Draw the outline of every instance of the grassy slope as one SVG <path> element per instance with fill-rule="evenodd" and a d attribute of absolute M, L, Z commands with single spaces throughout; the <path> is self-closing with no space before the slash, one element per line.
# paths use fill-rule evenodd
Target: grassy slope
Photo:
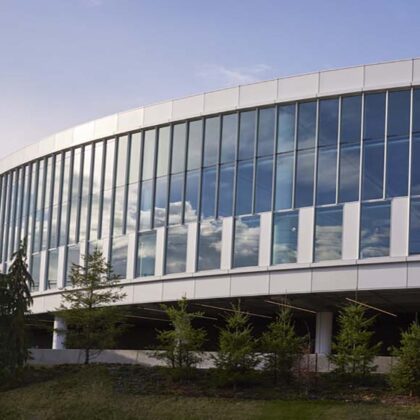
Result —
<path fill-rule="evenodd" d="M 13 390 L 0 393 L 0 419 L 29 419 L 33 420 L 68 419 L 82 420 L 87 419 L 212 419 L 338 419 L 420 419 L 420 407 L 403 407 L 375 404 L 350 404 L 336 402 L 284 401 L 266 401 L 185 397 L 154 395 L 139 395 L 115 393 L 110 375 L 105 368 L 95 367 L 87 371 L 63 373 L 61 377 Z"/>

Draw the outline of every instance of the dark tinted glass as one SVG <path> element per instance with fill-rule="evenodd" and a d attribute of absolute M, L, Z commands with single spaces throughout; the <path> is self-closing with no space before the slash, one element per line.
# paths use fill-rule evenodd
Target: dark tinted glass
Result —
<path fill-rule="evenodd" d="M 412 161 L 411 168 L 411 195 L 420 195 L 420 134 L 414 135 L 413 133 L 412 144 L 412 158 L 411 156 Z"/>
<path fill-rule="evenodd" d="M 233 263 L 233 267 L 258 266 L 259 248 L 260 222 L 259 216 L 250 216 L 248 217 L 236 218 L 235 222 L 234 243 Z"/>
<path fill-rule="evenodd" d="M 203 136 L 202 132 L 203 128 L 203 124 L 202 120 L 197 120 L 189 122 L 188 145 L 188 155 L 187 157 L 188 161 L 187 166 L 188 170 L 200 168 L 201 164 L 201 160 Z"/>
<path fill-rule="evenodd" d="M 420 254 L 420 198 L 412 198 L 410 206 L 410 219 L 409 242 L 409 251 L 410 255 L 413 254 Z"/>
<path fill-rule="evenodd" d="M 236 215 L 250 214 L 252 211 L 252 202 L 253 180 L 253 173 L 254 169 L 253 160 L 247 161 L 239 162 L 238 167 L 237 181 L 236 198 Z"/>
<path fill-rule="evenodd" d="M 222 116 L 222 129 L 221 152 L 221 163 L 230 162 L 235 160 L 236 152 L 236 146 L 238 117 L 237 114 L 230 114 Z"/>
<path fill-rule="evenodd" d="M 420 89 L 414 89 L 413 94 L 413 132 L 420 132 Z"/>
<path fill-rule="evenodd" d="M 164 226 L 166 223 L 166 213 L 168 198 L 168 177 L 162 177 L 156 179 L 155 201 L 154 220 L 154 226 L 157 227 Z"/>
<path fill-rule="evenodd" d="M 213 117 L 205 119 L 205 126 L 204 149 L 204 166 L 209 166 L 217 164 L 218 159 L 220 132 L 220 117 Z"/>
<path fill-rule="evenodd" d="M 317 178 L 317 193 L 316 201 L 318 205 L 335 203 L 336 199 L 336 186 L 337 164 L 337 151 L 336 147 L 328 147 L 319 149 L 318 153 Z"/>
<path fill-rule="evenodd" d="M 277 151 L 278 153 L 292 151 L 294 148 L 295 126 L 295 117 L 296 107 L 294 104 L 292 105 L 279 106 L 278 111 L 278 130 Z"/>
<path fill-rule="evenodd" d="M 272 259 L 272 264 L 293 263 L 297 262 L 297 251 L 298 229 L 298 211 L 282 213 L 275 213 L 273 220 L 273 236 Z"/>
<path fill-rule="evenodd" d="M 352 96 L 348 97 L 343 97 L 341 105 L 341 117 L 340 140 L 342 143 L 355 142 L 360 142 L 361 124 L 361 96 Z"/>
<path fill-rule="evenodd" d="M 314 257 L 315 261 L 332 260 L 340 259 L 342 250 L 342 207 L 322 208 L 316 209 L 315 236 L 315 248 Z"/>
<path fill-rule="evenodd" d="M 272 190 L 273 164 L 272 156 L 268 158 L 261 158 L 257 159 L 256 179 L 255 196 L 255 212 L 263 212 L 271 210 Z"/>
<path fill-rule="evenodd" d="M 181 223 L 182 216 L 183 198 L 183 194 L 184 174 L 179 174 L 171 176 L 170 187 L 169 213 L 168 224 L 176 224 Z"/>
<path fill-rule="evenodd" d="M 360 163 L 360 147 L 358 143 L 341 145 L 340 156 L 340 165 L 339 188 L 339 202 L 346 202 L 357 201 L 359 198 L 359 185 Z"/>
<path fill-rule="evenodd" d="M 274 142 L 275 120 L 275 107 L 271 108 L 264 108 L 259 111 L 258 133 L 257 144 L 257 155 L 259 156 L 272 155 L 274 151 Z"/>
<path fill-rule="evenodd" d="M 203 171 L 202 179 L 201 202 L 201 219 L 211 218 L 215 216 L 215 208 L 216 186 L 216 167 L 212 166 L 214 167 L 206 168 Z"/>
<path fill-rule="evenodd" d="M 365 258 L 385 256 L 389 256 L 390 232 L 390 202 L 381 202 L 377 203 L 362 203 L 361 216 L 360 247 L 360 258 Z"/>
<path fill-rule="evenodd" d="M 136 277 L 150 276 L 154 275 L 155 271 L 155 265 L 156 243 L 156 234 L 155 230 L 150 232 L 145 232 L 138 235 L 137 246 Z"/>
<path fill-rule="evenodd" d="M 178 226 L 168 227 L 167 232 L 166 251 L 165 270 L 166 274 L 180 273 L 186 271 L 186 264 L 187 242 L 187 226 L 185 225 Z"/>
<path fill-rule="evenodd" d="M 297 152 L 296 187 L 295 206 L 298 207 L 313 206 L 314 162 L 314 149 L 310 150 L 306 150 Z"/>
<path fill-rule="evenodd" d="M 234 164 L 226 164 L 220 166 L 219 185 L 218 213 L 219 216 L 225 217 L 232 216 L 233 202 L 234 175 Z"/>
<path fill-rule="evenodd" d="M 409 143 L 408 138 L 394 138 L 388 138 L 387 149 L 386 194 L 387 197 L 407 196 L 408 188 L 408 170 L 409 148 Z"/>
<path fill-rule="evenodd" d="M 149 180 L 142 183 L 141 187 L 140 216 L 140 230 L 147 230 L 151 228 L 151 222 L 152 222 L 151 218 L 153 197 L 153 180 Z"/>
<path fill-rule="evenodd" d="M 388 124 L 387 133 L 388 137 L 395 136 L 408 136 L 409 132 L 410 122 L 410 91 L 396 91 L 394 92 L 389 92 L 388 99 Z"/>
<path fill-rule="evenodd" d="M 362 191 L 362 199 L 365 200 L 379 198 L 383 196 L 384 149 L 384 144 L 382 140 L 380 141 L 365 142 L 363 152 L 363 168 Z"/>
<path fill-rule="evenodd" d="M 182 124 L 177 124 L 173 126 L 172 156 L 171 169 L 171 174 L 178 173 L 184 171 L 185 167 L 186 147 L 186 124 L 184 123 Z"/>
<path fill-rule="evenodd" d="M 293 175 L 294 157 L 293 153 L 287 153 L 285 154 L 281 154 L 277 156 L 276 172 L 275 201 L 275 210 L 287 209 L 292 207 L 293 185 Z"/>
<path fill-rule="evenodd" d="M 364 112 L 364 139 L 384 139 L 385 121 L 385 93 L 374 93 L 365 95 Z"/>
<path fill-rule="evenodd" d="M 196 170 L 187 172 L 186 186 L 185 197 L 185 222 L 191 222 L 197 220 L 198 205 L 198 197 L 200 174 L 200 170 Z"/>
<path fill-rule="evenodd" d="M 298 122 L 297 145 L 297 149 L 304 149 L 313 148 L 315 145 L 316 123 L 316 102 L 308 102 L 299 104 L 298 113 Z"/>
<path fill-rule="evenodd" d="M 222 237 L 222 221 L 208 221 L 200 224 L 200 228 L 198 252 L 198 258 L 197 267 L 198 271 L 216 269 L 220 269 L 220 268 Z"/>
<path fill-rule="evenodd" d="M 247 111 L 240 113 L 240 120 L 239 143 L 239 159 L 242 160 L 250 158 L 254 156 L 255 140 L 256 111 Z"/>
<path fill-rule="evenodd" d="M 337 144 L 338 128 L 338 99 L 329 99 L 325 100 L 320 100 L 319 105 L 319 134 L 318 145 L 321 146 L 333 145 Z"/>
<path fill-rule="evenodd" d="M 111 261 L 114 274 L 118 275 L 122 279 L 126 278 L 127 256 L 127 236 L 122 236 L 117 238 L 113 238 L 112 243 L 112 256 Z"/>

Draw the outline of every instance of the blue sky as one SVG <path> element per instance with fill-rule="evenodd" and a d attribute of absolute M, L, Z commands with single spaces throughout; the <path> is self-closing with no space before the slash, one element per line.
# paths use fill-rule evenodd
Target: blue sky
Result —
<path fill-rule="evenodd" d="M 420 56 L 420 24 L 420 2 L 413 0 L 294 1 L 272 0 L 194 0 L 0 0 L 0 157 L 62 129 L 102 116 L 158 101 L 249 82 L 311 71 Z"/>

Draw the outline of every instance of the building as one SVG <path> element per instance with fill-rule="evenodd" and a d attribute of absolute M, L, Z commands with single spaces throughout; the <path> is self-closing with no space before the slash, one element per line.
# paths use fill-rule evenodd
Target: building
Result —
<path fill-rule="evenodd" d="M 33 315 L 47 320 L 59 305 L 71 263 L 80 261 L 81 255 L 92 246 L 101 247 L 121 279 L 126 295 L 124 303 L 132 308 L 133 318 L 151 332 L 159 323 L 158 303 L 175 301 L 185 295 L 212 318 L 218 318 L 234 298 L 241 297 L 244 310 L 251 312 L 257 324 L 267 322 L 278 308 L 270 302 L 286 295 L 290 304 L 299 308 L 297 314 L 314 334 L 314 352 L 329 353 L 334 312 L 350 297 L 398 315 L 398 319 L 382 314 L 377 333 L 387 343 L 394 342 L 400 327 L 415 317 L 420 303 L 420 59 L 415 59 L 313 73 L 225 89 L 127 111 L 71 128 L 8 156 L 0 162 L 0 256 L 4 271 L 21 238 L 27 237 L 31 271 L 35 281 Z M 54 346 L 61 346 L 60 339 L 55 337 Z"/>

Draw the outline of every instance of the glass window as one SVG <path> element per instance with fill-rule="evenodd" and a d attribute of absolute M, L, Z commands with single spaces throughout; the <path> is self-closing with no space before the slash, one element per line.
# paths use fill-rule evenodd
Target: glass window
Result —
<path fill-rule="evenodd" d="M 173 175 L 172 174 L 170 182 L 170 192 L 169 213 L 169 217 L 168 224 L 176 224 L 181 223 L 183 206 L 183 201 L 184 175 L 183 173 L 179 174 Z"/>
<path fill-rule="evenodd" d="M 293 153 L 287 153 L 283 154 L 277 155 L 276 177 L 275 198 L 275 209 L 278 210 L 283 209 L 287 209 L 292 207 L 293 186 L 293 182 L 294 176 L 293 177 L 294 165 L 294 157 Z"/>
<path fill-rule="evenodd" d="M 383 198 L 383 186 L 384 164 L 384 142 L 381 140 L 377 141 L 364 142 L 363 148 L 363 168 L 362 191 L 362 199 L 365 200 L 379 198 Z"/>
<path fill-rule="evenodd" d="M 65 286 L 70 285 L 71 285 L 70 274 L 71 276 L 71 271 L 73 264 L 78 265 L 80 265 L 80 249 L 78 245 L 73 245 L 75 246 L 71 246 L 67 247 L 66 265 L 65 278 Z"/>
<path fill-rule="evenodd" d="M 410 205 L 410 218 L 409 241 L 409 255 L 416 254 L 420 254 L 420 198 L 412 198 Z"/>
<path fill-rule="evenodd" d="M 295 134 L 295 122 L 296 104 L 289 105 L 279 106 L 278 111 L 278 129 L 277 152 L 279 153 L 292 151 L 294 150 Z"/>
<path fill-rule="evenodd" d="M 360 162 L 360 147 L 358 143 L 352 144 L 345 144 L 341 146 L 340 155 L 340 165 L 339 188 L 339 202 L 344 202 L 359 201 L 359 184 Z"/>
<path fill-rule="evenodd" d="M 203 165 L 205 167 L 214 165 L 217 163 L 218 159 L 220 132 L 220 117 L 205 118 L 205 126 L 204 149 L 204 160 Z"/>
<path fill-rule="evenodd" d="M 154 174 L 154 167 L 156 136 L 156 130 L 148 130 L 144 132 L 143 154 L 142 171 L 142 180 L 148 180 L 152 178 Z"/>
<path fill-rule="evenodd" d="M 260 216 L 248 216 L 248 217 L 235 218 L 234 246 L 233 259 L 233 268 L 252 266 L 258 266 L 259 250 L 260 222 Z"/>
<path fill-rule="evenodd" d="M 127 247 L 128 249 L 127 240 L 128 236 L 121 236 L 112 239 L 112 252 L 111 261 L 113 272 L 114 274 L 120 276 L 118 277 L 122 279 L 126 278 L 127 258 Z"/>
<path fill-rule="evenodd" d="M 89 238 L 97 240 L 100 226 L 100 213 L 101 197 L 101 193 L 103 174 L 102 170 L 103 168 L 103 142 L 99 142 L 95 144 L 94 155 L 94 163 L 92 181 L 91 213 L 90 232 Z"/>
<path fill-rule="evenodd" d="M 237 126 L 238 122 L 238 118 L 237 114 L 227 114 L 222 117 L 222 128 L 221 151 L 221 163 L 231 162 L 235 160 L 236 152 Z"/>
<path fill-rule="evenodd" d="M 34 282 L 34 290 L 38 290 L 39 289 L 40 281 L 41 281 L 40 276 L 40 270 L 41 254 L 37 253 L 32 255 L 31 264 L 31 268 L 30 272 Z"/>
<path fill-rule="evenodd" d="M 351 96 L 347 97 L 343 97 L 341 104 L 341 118 L 340 139 L 341 143 L 345 143 L 360 142 L 361 124 L 361 96 Z"/>
<path fill-rule="evenodd" d="M 198 271 L 210 270 L 213 269 L 220 269 L 222 239 L 222 222 L 213 220 L 201 223 L 200 227 L 198 253 Z"/>
<path fill-rule="evenodd" d="M 116 182 L 116 186 L 120 186 L 127 183 L 127 173 L 128 151 L 128 136 L 123 136 L 118 139 L 118 152 L 117 167 Z"/>
<path fill-rule="evenodd" d="M 158 152 L 157 163 L 156 176 L 159 177 L 163 176 L 168 175 L 169 171 L 170 142 L 170 128 L 171 127 L 168 126 L 159 128 L 158 133 Z"/>
<path fill-rule="evenodd" d="M 411 195 L 420 195 L 420 134 L 413 134 L 412 141 L 411 174 Z M 419 97 L 420 99 L 420 94 Z"/>
<path fill-rule="evenodd" d="M 239 143 L 239 160 L 243 160 L 251 158 L 254 156 L 255 138 L 256 112 L 257 111 L 246 111 L 240 113 L 240 120 Z"/>
<path fill-rule="evenodd" d="M 229 163 L 220 166 L 218 200 L 218 215 L 222 217 L 227 217 L 232 216 L 233 206 L 234 175 L 234 164 Z"/>
<path fill-rule="evenodd" d="M 185 214 L 184 216 L 185 222 L 192 222 L 197 220 L 198 204 L 198 199 L 200 174 L 200 170 L 195 170 L 187 172 L 186 186 L 185 197 Z"/>
<path fill-rule="evenodd" d="M 387 135 L 388 137 L 399 136 L 408 136 L 410 127 L 410 91 L 406 90 L 407 91 L 397 91 L 389 92 L 388 99 L 388 120 Z"/>
<path fill-rule="evenodd" d="M 106 143 L 106 155 L 104 175 L 104 190 L 108 190 L 112 188 L 113 187 L 114 169 L 115 147 L 115 140 L 108 140 Z"/>
<path fill-rule="evenodd" d="M 126 221 L 126 230 L 128 233 L 136 231 L 137 227 L 138 209 L 138 195 L 139 183 L 133 183 L 128 186 L 127 200 Z"/>
<path fill-rule="evenodd" d="M 413 92 L 413 125 L 412 129 L 414 133 L 420 132 L 420 89 L 414 89 Z"/>
<path fill-rule="evenodd" d="M 201 168 L 201 160 L 203 136 L 203 120 L 196 120 L 189 122 L 188 143 L 188 162 L 187 164 L 188 170 Z"/>
<path fill-rule="evenodd" d="M 298 211 L 291 211 L 293 212 L 277 213 L 274 214 L 273 225 L 273 235 L 272 258 L 272 263 L 273 265 L 285 263 L 295 263 L 297 259 L 298 223 L 298 217 L 299 219 Z"/>
<path fill-rule="evenodd" d="M 364 114 L 364 139 L 384 139 L 385 121 L 385 93 L 374 93 L 365 95 Z"/>
<path fill-rule="evenodd" d="M 167 232 L 166 250 L 165 269 L 165 274 L 181 273 L 186 271 L 187 238 L 187 232 L 188 230 L 186 225 L 176 226 L 168 227 Z"/>
<path fill-rule="evenodd" d="M 153 180 L 150 180 L 142 182 L 141 187 L 140 213 L 140 222 L 139 224 L 140 230 L 147 230 L 151 229 L 152 217 L 153 193 Z"/>
<path fill-rule="evenodd" d="M 255 197 L 255 212 L 261 212 L 270 211 L 272 208 L 272 193 L 273 171 L 273 157 L 267 157 L 265 158 L 257 158 L 256 174 Z"/>
<path fill-rule="evenodd" d="M 336 186 L 337 164 L 337 151 L 336 147 L 326 147 L 318 149 L 317 181 L 316 202 L 318 205 L 335 203 L 336 199 Z"/>
<path fill-rule="evenodd" d="M 313 206 L 314 162 L 314 149 L 311 150 L 305 150 L 297 152 L 296 185 L 296 189 L 295 206 L 298 207 Z"/>
<path fill-rule="evenodd" d="M 299 104 L 298 119 L 297 147 L 299 150 L 304 149 L 313 148 L 315 145 L 316 123 L 316 102 L 305 102 Z"/>
<path fill-rule="evenodd" d="M 409 149 L 409 140 L 405 137 L 395 137 L 393 138 L 388 138 L 387 149 L 386 194 L 387 197 L 407 196 L 408 191 L 408 171 Z"/>
<path fill-rule="evenodd" d="M 116 188 L 115 187 L 114 202 L 114 206 L 113 229 L 113 235 L 119 235 L 124 233 L 124 226 L 125 204 L 125 200 L 126 186 L 121 186 Z"/>
<path fill-rule="evenodd" d="M 336 207 L 317 208 L 315 215 L 315 244 L 314 257 L 315 261 L 334 260 L 341 258 L 342 248 L 342 206 Z"/>
<path fill-rule="evenodd" d="M 318 145 L 321 146 L 335 145 L 337 144 L 338 130 L 338 99 L 327 99 L 325 100 L 320 100 L 319 105 L 319 134 Z"/>
<path fill-rule="evenodd" d="M 129 163 L 129 184 L 140 181 L 141 152 L 141 132 L 131 134 L 130 146 Z M 96 161 L 96 156 L 95 159 Z"/>
<path fill-rule="evenodd" d="M 164 226 L 166 223 L 166 211 L 168 199 L 168 177 L 164 176 L 156 179 L 155 203 L 154 218 L 154 226 L 157 227 Z"/>
<path fill-rule="evenodd" d="M 275 108 L 274 107 L 270 108 L 266 108 L 260 109 L 259 114 L 258 128 L 257 149 L 257 156 L 273 155 L 274 151 L 274 144 L 275 122 Z"/>
<path fill-rule="evenodd" d="M 253 176 L 254 169 L 254 165 L 252 160 L 247 161 L 239 162 L 238 167 L 237 181 L 236 194 L 236 215 L 248 214 L 252 213 Z"/>
<path fill-rule="evenodd" d="M 390 211 L 391 207 L 389 202 L 378 202 L 376 203 L 362 203 L 361 213 L 360 258 L 365 258 L 387 256 L 389 255 L 390 237 Z"/>
<path fill-rule="evenodd" d="M 211 167 L 203 169 L 202 179 L 201 202 L 201 219 L 212 218 L 215 216 L 215 209 L 216 187 L 216 167 Z"/>
<path fill-rule="evenodd" d="M 58 272 L 58 249 L 55 249 L 48 252 L 48 276 L 47 280 L 48 288 L 54 288 L 57 286 Z"/>
<path fill-rule="evenodd" d="M 172 153 L 172 157 L 171 172 L 172 174 L 181 172 L 185 170 L 186 146 L 186 123 L 176 124 L 173 127 L 173 136 Z"/>
<path fill-rule="evenodd" d="M 156 231 L 151 231 L 149 232 L 144 232 L 138 235 L 137 248 L 136 276 L 137 277 L 153 276 L 155 273 L 155 266 L 156 244 Z"/>

